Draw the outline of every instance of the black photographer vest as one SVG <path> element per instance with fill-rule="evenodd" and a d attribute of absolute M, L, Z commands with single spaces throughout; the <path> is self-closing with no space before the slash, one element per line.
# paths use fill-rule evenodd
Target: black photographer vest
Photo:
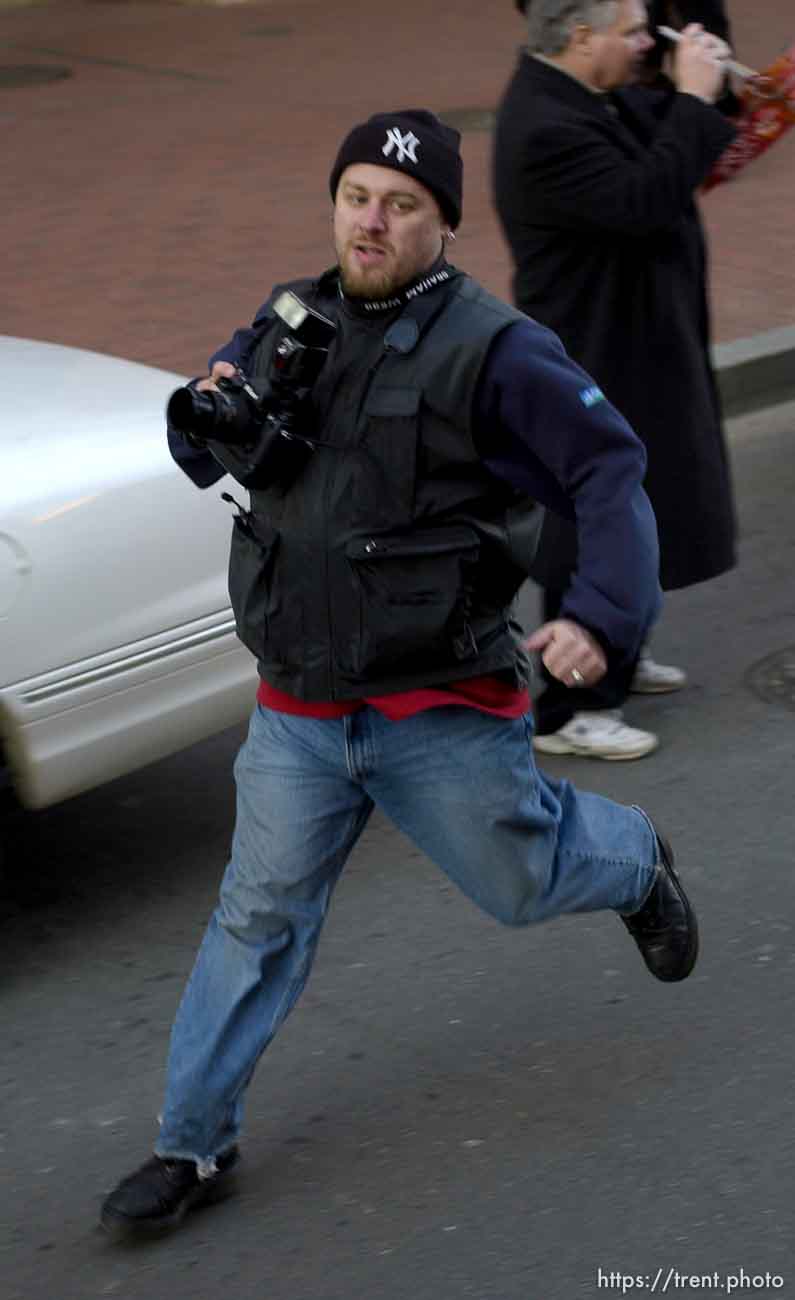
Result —
<path fill-rule="evenodd" d="M 484 360 L 496 334 L 523 315 L 491 296 L 466 276 L 455 272 L 452 279 L 415 299 L 388 320 L 351 318 L 339 299 L 336 274 L 285 286 L 339 324 L 338 334 L 312 396 L 314 427 L 306 432 L 323 441 L 288 489 L 251 489 L 251 509 L 235 518 L 230 561 L 230 593 L 240 638 L 257 657 L 261 677 L 274 687 L 308 701 L 330 701 L 397 692 L 507 670 L 521 683 L 526 660 L 510 610 L 534 552 L 538 515 L 535 505 L 487 472 L 476 451 L 471 430 L 473 398 Z M 275 319 L 257 346 L 252 373 L 263 376 L 283 328 Z"/>

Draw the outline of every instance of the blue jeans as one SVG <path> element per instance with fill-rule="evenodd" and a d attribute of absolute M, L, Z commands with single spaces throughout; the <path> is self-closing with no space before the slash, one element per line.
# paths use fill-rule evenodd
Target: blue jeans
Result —
<path fill-rule="evenodd" d="M 564 913 L 608 909 L 631 913 L 643 903 L 652 885 L 658 844 L 644 813 L 543 777 L 533 762 L 531 717 L 509 722 L 465 707 L 436 708 L 393 723 L 369 707 L 339 720 L 316 720 L 257 708 L 235 765 L 237 812 L 231 859 L 172 1030 L 165 1104 L 156 1152 L 196 1160 L 201 1172 L 212 1169 L 213 1158 L 234 1144 L 241 1126 L 243 1095 L 259 1058 L 305 986 L 335 883 L 375 804 L 482 909 L 506 925 L 532 924 Z"/>

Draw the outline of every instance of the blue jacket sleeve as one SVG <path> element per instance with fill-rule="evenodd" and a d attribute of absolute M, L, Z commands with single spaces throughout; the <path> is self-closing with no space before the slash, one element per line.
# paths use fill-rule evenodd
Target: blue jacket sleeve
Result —
<path fill-rule="evenodd" d="M 473 428 L 478 451 L 490 471 L 551 510 L 576 522 L 579 560 L 560 612 L 590 629 L 616 651 L 635 653 L 659 611 L 661 599 L 658 577 L 659 560 L 656 520 L 642 484 L 646 465 L 645 448 L 623 417 L 605 398 L 590 376 L 569 358 L 555 333 L 529 319 L 510 325 L 498 335 L 489 352 L 476 392 Z"/>

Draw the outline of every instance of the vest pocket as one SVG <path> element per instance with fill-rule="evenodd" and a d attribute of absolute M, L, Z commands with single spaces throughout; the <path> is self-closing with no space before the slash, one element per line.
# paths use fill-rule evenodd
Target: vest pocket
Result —
<path fill-rule="evenodd" d="M 438 668 L 476 657 L 478 648 L 469 623 L 473 575 L 479 556 L 480 541 L 475 529 L 463 525 L 416 532 L 403 536 L 374 537 L 347 543 L 346 555 L 359 596 L 360 608 L 359 636 L 351 643 L 352 669 L 357 675 Z"/>
<path fill-rule="evenodd" d="M 255 532 L 249 515 L 235 515 L 233 523 L 228 580 L 230 600 L 235 617 L 237 636 L 258 659 L 282 658 L 274 643 L 278 627 L 281 602 L 275 577 L 275 560 L 279 543 L 279 534 L 258 520 Z"/>

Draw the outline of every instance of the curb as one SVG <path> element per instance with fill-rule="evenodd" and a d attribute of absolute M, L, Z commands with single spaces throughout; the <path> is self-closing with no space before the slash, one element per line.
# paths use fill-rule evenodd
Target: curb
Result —
<path fill-rule="evenodd" d="M 724 418 L 729 418 L 795 399 L 795 326 L 788 326 L 760 333 L 747 338 L 713 346 L 712 354 L 722 405 Z"/>

